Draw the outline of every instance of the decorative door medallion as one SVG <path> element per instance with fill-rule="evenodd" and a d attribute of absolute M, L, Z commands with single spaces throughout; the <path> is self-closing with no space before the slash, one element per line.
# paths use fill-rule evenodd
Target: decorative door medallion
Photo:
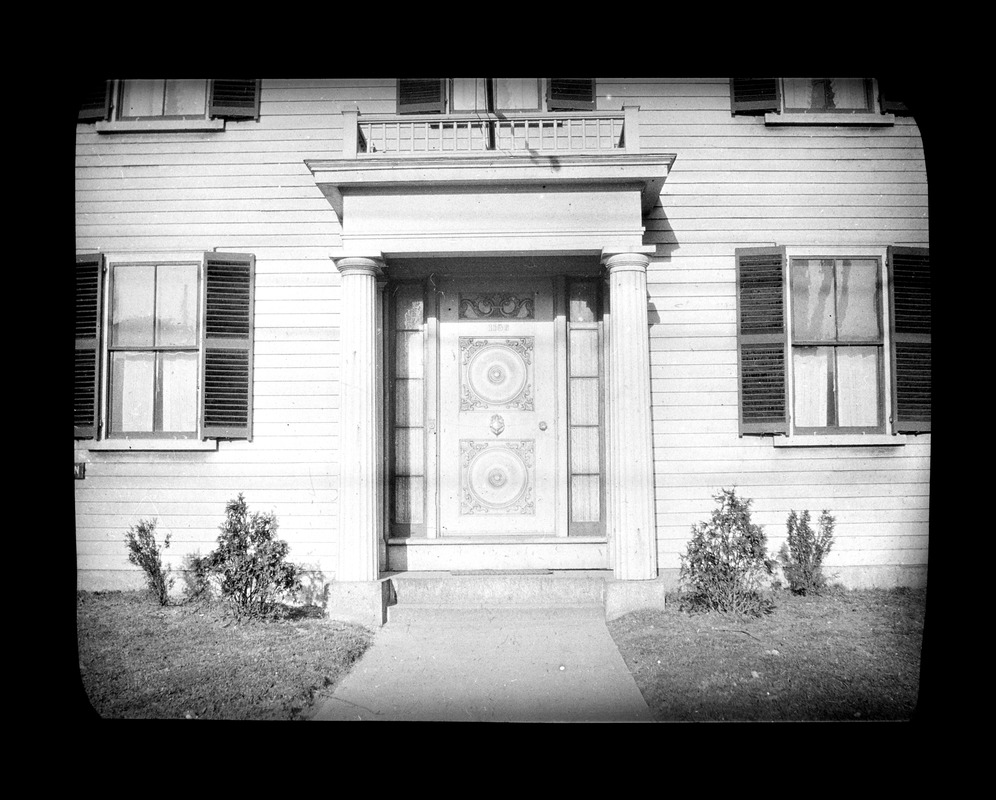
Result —
<path fill-rule="evenodd" d="M 488 536 L 508 534 L 554 534 L 556 494 L 557 427 L 555 423 L 557 375 L 551 284 L 549 280 L 511 280 L 508 285 L 455 279 L 444 287 L 439 310 L 439 438 L 440 534 L 444 536 Z"/>
<path fill-rule="evenodd" d="M 488 338 L 460 337 L 460 375 L 461 411 L 513 408 L 533 411 L 532 386 L 533 379 L 532 354 L 534 343 L 533 337 L 507 338 Z"/>

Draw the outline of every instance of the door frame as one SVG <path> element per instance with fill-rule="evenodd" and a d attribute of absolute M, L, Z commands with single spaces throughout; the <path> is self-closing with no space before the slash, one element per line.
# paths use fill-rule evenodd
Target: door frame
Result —
<path fill-rule="evenodd" d="M 492 566 L 548 561 L 549 568 L 610 569 L 606 530 L 605 417 L 606 400 L 604 367 L 606 339 L 602 330 L 601 308 L 596 309 L 597 330 L 599 455 L 602 466 L 598 481 L 599 523 L 586 523 L 572 533 L 569 393 L 569 288 L 571 279 L 593 282 L 598 288 L 596 296 L 604 294 L 604 278 L 596 261 L 579 273 L 568 266 L 558 271 L 555 260 L 544 270 L 535 271 L 512 264 L 500 274 L 503 281 L 527 278 L 549 280 L 553 303 L 552 318 L 556 375 L 556 445 L 554 530 L 538 536 L 515 534 L 506 537 L 494 534 L 471 537 L 440 535 L 440 474 L 439 445 L 440 379 L 439 296 L 446 285 L 467 287 L 492 284 L 496 279 L 486 272 L 474 271 L 441 274 L 401 273 L 387 282 L 384 294 L 384 415 L 385 487 L 384 527 L 386 550 L 384 565 L 387 571 L 416 568 L 449 569 L 480 563 L 470 553 L 476 544 L 482 551 L 495 544 Z M 395 313 L 392 287 L 413 282 L 423 284 L 423 371 L 424 511 L 420 525 L 406 525 L 393 522 L 396 499 L 394 465 L 396 456 L 394 415 L 395 391 Z M 513 544 L 549 555 L 532 558 L 516 551 Z M 410 552 L 425 545 L 423 554 L 416 559 L 398 554 L 402 549 Z M 431 545 L 452 545 L 446 550 Z"/>

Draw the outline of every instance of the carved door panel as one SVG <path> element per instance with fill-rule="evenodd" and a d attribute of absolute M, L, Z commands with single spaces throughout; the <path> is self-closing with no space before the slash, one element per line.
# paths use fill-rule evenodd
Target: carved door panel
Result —
<path fill-rule="evenodd" d="M 439 522 L 441 535 L 554 534 L 556 511 L 557 411 L 557 377 L 552 288 L 550 280 L 517 279 L 505 282 L 451 281 L 444 286 L 439 312 Z"/>

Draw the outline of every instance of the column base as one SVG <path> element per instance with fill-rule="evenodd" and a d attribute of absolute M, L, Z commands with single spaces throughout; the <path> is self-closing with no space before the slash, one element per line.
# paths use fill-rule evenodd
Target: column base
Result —
<path fill-rule="evenodd" d="M 664 609 L 667 583 L 659 579 L 650 580 L 610 580 L 605 583 L 605 617 L 608 622 L 631 612 L 644 609 Z"/>
<path fill-rule="evenodd" d="M 326 613 L 327 619 L 358 624 L 377 629 L 387 622 L 387 609 L 390 597 L 390 581 L 386 579 L 372 581 L 343 582 L 335 581 L 330 583 Z"/>

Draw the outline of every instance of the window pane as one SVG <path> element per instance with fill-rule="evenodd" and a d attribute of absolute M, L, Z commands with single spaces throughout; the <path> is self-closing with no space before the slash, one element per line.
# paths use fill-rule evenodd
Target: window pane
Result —
<path fill-rule="evenodd" d="M 154 371 L 155 355 L 151 353 L 129 353 L 117 352 L 112 354 L 111 373 L 110 426 L 112 433 L 149 432 L 153 431 L 154 409 Z"/>
<path fill-rule="evenodd" d="M 830 377 L 832 347 L 798 347 L 793 349 L 794 413 L 794 423 L 796 427 L 824 427 L 828 425 L 828 411 L 831 406 L 828 400 L 828 393 L 832 386 Z"/>
<path fill-rule="evenodd" d="M 882 337 L 880 306 L 878 295 L 878 261 L 869 259 L 846 259 L 838 262 L 837 279 L 838 300 L 837 305 L 837 313 L 838 339 L 844 341 L 878 339 Z"/>
<path fill-rule="evenodd" d="M 127 117 L 150 116 L 161 116 L 163 112 L 163 94 L 164 82 L 160 80 L 127 80 L 123 82 L 120 116 Z"/>
<path fill-rule="evenodd" d="M 539 92 L 537 80 L 528 78 L 498 78 L 496 82 L 496 108 L 500 110 L 534 110 L 539 108 Z"/>
<path fill-rule="evenodd" d="M 865 110 L 869 108 L 869 103 L 866 80 L 861 78 L 833 78 L 829 81 L 832 108 L 838 110 Z"/>
<path fill-rule="evenodd" d="M 485 111 L 486 107 L 485 80 L 480 78 L 473 79 L 461 78 L 454 78 L 452 81 L 451 110 L 458 111 L 472 111 L 476 110 Z"/>
<path fill-rule="evenodd" d="M 593 281 L 574 281 L 570 283 L 569 302 L 569 321 L 581 323 L 595 321 L 597 306 L 597 297 L 598 285 Z"/>
<path fill-rule="evenodd" d="M 194 353 L 160 353 L 160 360 L 162 404 L 162 430 L 166 432 L 185 432 L 192 433 L 196 431 L 197 400 L 196 394 L 198 365 L 198 355 Z"/>
<path fill-rule="evenodd" d="M 187 115 L 195 115 L 200 116 L 205 113 L 206 89 L 206 80 L 166 80 L 165 85 L 165 107 L 164 112 L 166 116 Z"/>
<path fill-rule="evenodd" d="M 787 78 L 783 80 L 784 103 L 786 109 L 813 110 L 813 80 L 808 78 L 795 79 Z M 816 108 L 821 109 L 824 104 L 821 98 Z"/>
<path fill-rule="evenodd" d="M 114 346 L 152 346 L 154 342 L 154 301 L 155 267 L 148 266 L 115 268 L 113 279 L 112 316 L 112 342 Z"/>
<path fill-rule="evenodd" d="M 878 399 L 880 390 L 879 385 L 879 347 L 837 347 L 838 425 L 848 427 L 873 427 L 880 425 Z"/>
<path fill-rule="evenodd" d="M 197 320 L 198 304 L 197 277 L 198 269 L 196 265 L 164 265 L 158 267 L 156 286 L 157 299 L 156 342 L 157 346 L 181 346 L 197 344 Z"/>
<path fill-rule="evenodd" d="M 834 304 L 834 260 L 797 260 L 793 259 L 791 263 L 791 295 L 794 338 L 803 341 L 833 341 L 835 337 Z"/>
<path fill-rule="evenodd" d="M 395 327 L 399 330 L 423 330 L 424 312 L 423 289 L 422 284 L 400 284 L 395 291 Z"/>

